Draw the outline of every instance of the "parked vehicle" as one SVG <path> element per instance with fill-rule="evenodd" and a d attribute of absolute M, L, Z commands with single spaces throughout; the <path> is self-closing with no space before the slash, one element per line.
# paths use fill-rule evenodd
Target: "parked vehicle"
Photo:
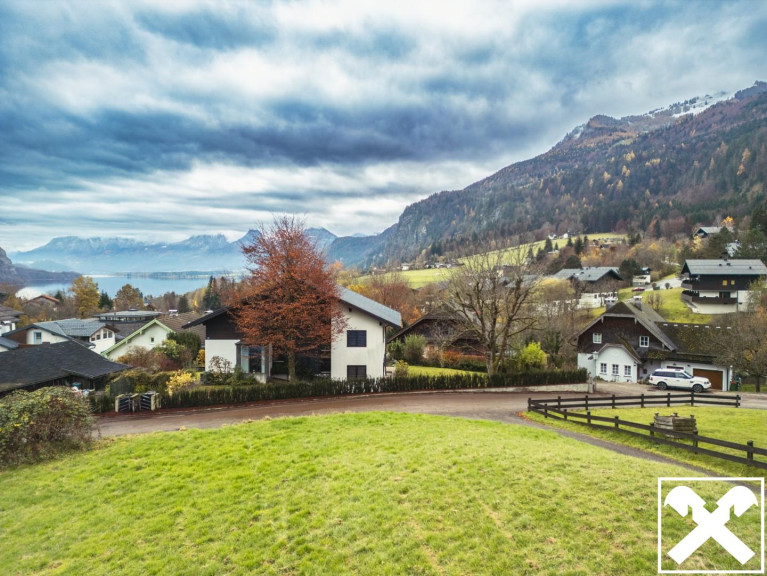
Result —
<path fill-rule="evenodd" d="M 654 371 L 649 379 L 649 383 L 660 390 L 664 390 L 668 388 L 677 388 L 691 390 L 697 393 L 702 392 L 711 388 L 711 384 L 708 378 L 692 376 L 682 368 L 662 368 Z"/>

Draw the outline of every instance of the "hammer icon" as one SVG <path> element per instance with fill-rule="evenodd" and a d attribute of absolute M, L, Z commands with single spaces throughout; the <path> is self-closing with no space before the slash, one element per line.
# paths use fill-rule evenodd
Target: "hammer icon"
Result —
<path fill-rule="evenodd" d="M 664 506 L 669 505 L 683 517 L 687 515 L 688 509 L 692 510 L 692 519 L 698 526 L 669 551 L 668 555 L 679 564 L 683 562 L 711 537 L 717 542 L 743 565 L 754 556 L 754 552 L 747 546 L 724 525 L 730 520 L 731 509 L 738 518 L 751 507 L 759 504 L 756 497 L 749 489 L 743 486 L 737 486 L 731 489 L 717 501 L 718 508 L 710 513 L 705 507 L 705 501 L 687 486 L 679 486 L 672 489 L 667 495 L 664 501 Z"/>

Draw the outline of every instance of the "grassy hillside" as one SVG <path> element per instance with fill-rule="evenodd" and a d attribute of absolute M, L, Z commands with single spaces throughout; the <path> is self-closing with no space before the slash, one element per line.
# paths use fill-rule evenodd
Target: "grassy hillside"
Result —
<path fill-rule="evenodd" d="M 408 270 L 400 273 L 412 288 L 419 288 L 432 283 L 444 281 L 448 279 L 451 272 L 449 269 L 441 268 L 439 269 L 430 269 Z M 520 250 L 525 254 L 530 249 L 535 253 L 544 246 L 545 241 L 539 241 L 520 245 L 518 248 L 511 248 L 503 251 L 509 253 Z M 626 238 L 625 234 L 605 232 L 607 233 L 588 234 L 589 240 L 612 238 Z M 552 242 L 562 248 L 566 245 L 567 240 L 560 239 Z M 364 277 L 359 279 L 364 282 Z"/>
<path fill-rule="evenodd" d="M 496 423 L 431 416 L 374 413 L 261 421 L 215 430 L 189 430 L 113 440 L 95 451 L 48 464 L 10 470 L 0 474 L 0 565 L 6 574 L 142 575 L 299 574 L 335 575 L 464 574 L 648 574 L 656 572 L 657 476 L 686 476 L 685 469 L 626 458 L 546 431 Z M 759 522 L 747 518 L 734 528 L 750 544 L 759 534 Z M 700 550 L 731 569 L 741 568 L 713 545 Z M 672 542 L 690 530 L 677 517 L 678 526 L 670 528 Z M 696 566 L 711 567 L 698 553 L 690 561 Z M 698 492 L 706 499 L 716 498 L 705 486 Z"/>

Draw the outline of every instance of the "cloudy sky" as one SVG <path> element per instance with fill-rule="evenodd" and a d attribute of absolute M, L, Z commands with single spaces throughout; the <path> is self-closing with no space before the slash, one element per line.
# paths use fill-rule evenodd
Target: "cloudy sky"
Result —
<path fill-rule="evenodd" d="M 0 4 L 0 247 L 12 251 L 37 247 L 55 236 L 120 236 L 151 240 L 179 240 L 193 234 L 224 232 L 231 240 L 275 214 L 296 214 L 339 235 L 377 233 L 395 222 L 406 205 L 440 190 L 462 188 L 507 165 L 547 150 L 577 125 L 596 114 L 623 115 L 639 113 L 694 96 L 741 89 L 767 77 L 767 2 L 707 2 L 597 1 L 373 0 L 239 2 L 162 0 L 99 1 L 3 0 Z"/>

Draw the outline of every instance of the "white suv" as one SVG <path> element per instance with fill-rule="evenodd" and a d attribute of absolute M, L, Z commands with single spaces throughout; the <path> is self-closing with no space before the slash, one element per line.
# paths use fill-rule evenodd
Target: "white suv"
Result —
<path fill-rule="evenodd" d="M 669 388 L 677 388 L 690 389 L 695 392 L 698 393 L 711 388 L 711 384 L 708 378 L 692 376 L 683 369 L 675 368 L 656 369 L 649 379 L 649 383 L 661 390 Z"/>

